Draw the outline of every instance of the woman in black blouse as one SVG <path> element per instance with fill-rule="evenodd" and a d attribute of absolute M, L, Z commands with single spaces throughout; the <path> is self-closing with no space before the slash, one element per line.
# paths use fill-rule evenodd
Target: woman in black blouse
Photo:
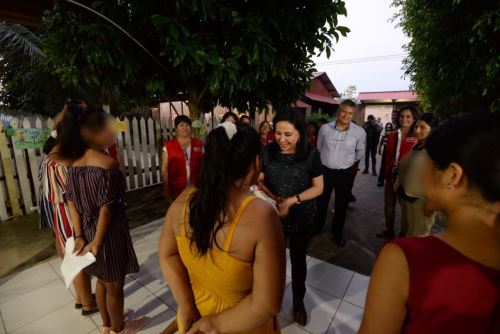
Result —
<path fill-rule="evenodd" d="M 268 195 L 276 201 L 279 214 L 281 218 L 285 235 L 289 242 L 292 276 L 292 284 L 294 311 L 294 318 L 297 323 L 303 326 L 307 323 L 307 315 L 303 301 L 306 290 L 305 282 L 307 272 L 306 259 L 309 237 L 309 229 L 312 225 L 316 208 L 315 198 L 319 196 L 323 190 L 322 166 L 319 154 L 308 142 L 303 115 L 298 110 L 289 109 L 278 112 L 273 121 L 275 128 L 275 141 L 264 148 L 262 155 L 262 172 L 258 182 Z"/>

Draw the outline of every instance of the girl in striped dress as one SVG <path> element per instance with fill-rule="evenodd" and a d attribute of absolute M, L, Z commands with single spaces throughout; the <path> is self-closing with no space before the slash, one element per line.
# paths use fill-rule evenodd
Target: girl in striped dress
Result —
<path fill-rule="evenodd" d="M 71 160 L 63 158 L 59 153 L 60 148 L 56 138 L 51 137 L 45 145 L 43 150 L 46 155 L 41 164 L 39 173 L 40 187 L 40 228 L 52 228 L 55 236 L 55 243 L 58 255 L 62 258 L 64 257 L 65 244 L 68 238 L 72 237 L 72 225 L 67 203 L 64 198 L 64 192 L 66 191 L 67 177 L 67 168 L 72 164 Z M 75 309 L 82 309 L 82 315 L 86 317 L 99 311 L 92 296 L 90 278 L 83 270 L 75 278 L 73 282 L 74 284 L 76 296 Z"/>
<path fill-rule="evenodd" d="M 124 321 L 124 281 L 127 274 L 138 272 L 139 267 L 129 231 L 127 218 L 125 212 L 125 179 L 115 160 L 105 154 L 105 149 L 115 142 L 115 136 L 108 123 L 105 112 L 95 109 L 87 109 L 80 113 L 75 113 L 70 109 L 63 118 L 61 140 L 61 155 L 75 160 L 68 170 L 67 189 L 66 194 L 75 232 L 75 251 L 81 254 L 91 252 L 96 258 L 96 262 L 84 269 L 88 274 L 97 277 L 96 297 L 103 324 L 102 333 L 136 333 L 144 326 L 145 318 Z"/>

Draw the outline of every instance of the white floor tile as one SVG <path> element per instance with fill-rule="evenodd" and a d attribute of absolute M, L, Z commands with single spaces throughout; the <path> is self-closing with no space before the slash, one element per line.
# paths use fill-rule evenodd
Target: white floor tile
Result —
<path fill-rule="evenodd" d="M 49 264 L 53 269 L 57 276 L 61 279 L 63 279 L 63 277 L 60 268 L 62 261 L 59 257 L 57 257 L 47 262 L 49 263 Z"/>
<path fill-rule="evenodd" d="M 133 240 L 141 239 L 146 237 L 151 234 L 158 231 L 161 231 L 163 222 L 163 219 L 158 219 L 146 225 L 141 226 L 130 231 L 131 236 Z"/>
<path fill-rule="evenodd" d="M 1 312 L 0 314 L 0 334 L 4 334 L 6 333 L 5 330 L 4 324 L 3 322 Z"/>
<path fill-rule="evenodd" d="M 308 332 L 302 328 L 290 322 L 283 318 L 280 318 L 279 320 L 281 328 L 281 333 L 284 334 L 307 334 L 310 332 Z"/>
<path fill-rule="evenodd" d="M 127 277 L 124 289 L 125 298 L 124 305 L 125 308 L 134 309 L 136 305 L 145 300 L 150 299 L 154 297 L 151 292 L 146 289 L 134 279 L 131 277 Z M 99 313 L 92 315 L 92 319 L 98 326 L 102 326 L 102 320 Z"/>
<path fill-rule="evenodd" d="M 166 287 L 153 294 L 156 296 L 171 309 L 175 311 L 177 311 L 177 304 L 171 290 L 167 287 Z"/>
<path fill-rule="evenodd" d="M 343 300 L 360 307 L 364 308 L 365 304 L 366 296 L 367 291 L 370 277 L 355 273 L 350 283 L 346 293 Z"/>
<path fill-rule="evenodd" d="M 162 301 L 154 296 L 145 300 L 134 306 L 135 314 L 138 316 L 144 315 L 150 318 L 148 320 L 143 330 L 140 331 L 141 334 L 157 334 L 163 331 L 171 322 L 175 320 L 176 315 L 174 311 L 167 307 Z"/>
<path fill-rule="evenodd" d="M 0 304 L 0 309 L 7 332 L 10 332 L 59 308 L 60 307 L 73 301 L 73 297 L 65 288 L 62 282 L 58 278 L 39 288 L 24 294 Z"/>
<path fill-rule="evenodd" d="M 343 301 L 340 306 L 327 333 L 328 334 L 355 334 L 358 330 L 362 320 L 363 314 L 363 309 L 359 307 Z"/>
<path fill-rule="evenodd" d="M 335 313 L 341 301 L 341 300 L 314 288 L 308 287 L 304 301 L 305 306 L 308 314 L 308 324 L 303 328 L 307 331 L 314 334 L 319 333 L 325 333 L 328 329 Z M 281 314 L 282 317 L 291 322 L 293 321 L 293 302 L 291 290 L 291 285 L 286 288 Z"/>
<path fill-rule="evenodd" d="M 0 304 L 10 299 L 33 290 L 54 280 L 59 280 L 49 263 L 45 262 L 23 271 L 0 279 Z"/>
<path fill-rule="evenodd" d="M 161 271 L 156 254 L 153 256 L 142 265 L 141 264 L 139 273 L 131 274 L 137 280 L 147 289 L 151 292 L 154 293 L 160 290 L 166 286 L 166 284 Z"/>
<path fill-rule="evenodd" d="M 308 285 L 330 294 L 339 298 L 342 298 L 353 276 L 354 272 L 329 263 L 311 257 L 307 264 L 308 268 L 307 278 L 306 282 Z"/>
<path fill-rule="evenodd" d="M 85 334 L 97 329 L 96 325 L 89 319 L 82 318 L 80 312 L 74 309 L 72 302 L 34 321 L 29 323 L 13 332 L 13 334 L 51 333 L 62 333 Z"/>
<path fill-rule="evenodd" d="M 158 256 L 157 252 L 158 250 L 158 246 L 156 242 L 151 242 L 150 240 L 142 239 L 141 240 L 134 242 L 134 249 L 140 266 L 141 266 L 155 260 L 158 261 Z"/>

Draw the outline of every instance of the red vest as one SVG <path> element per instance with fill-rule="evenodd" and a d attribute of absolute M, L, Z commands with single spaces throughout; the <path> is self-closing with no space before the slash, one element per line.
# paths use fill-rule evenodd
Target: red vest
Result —
<path fill-rule="evenodd" d="M 168 185 L 171 197 L 174 198 L 178 197 L 187 186 L 186 156 L 177 139 L 173 139 L 165 142 L 165 146 L 168 156 Z M 197 139 L 193 138 L 191 139 L 190 164 L 190 173 L 191 183 L 196 186 L 198 185 L 199 176 L 200 172 L 203 155 L 203 142 Z"/>
<path fill-rule="evenodd" d="M 391 180 L 394 164 L 395 155 L 397 146 L 398 136 L 398 131 L 394 131 L 388 135 L 386 147 L 385 152 L 385 180 Z M 398 162 L 408 153 L 411 151 L 414 145 L 418 143 L 418 140 L 413 133 L 409 133 L 403 141 L 401 142 Z"/>

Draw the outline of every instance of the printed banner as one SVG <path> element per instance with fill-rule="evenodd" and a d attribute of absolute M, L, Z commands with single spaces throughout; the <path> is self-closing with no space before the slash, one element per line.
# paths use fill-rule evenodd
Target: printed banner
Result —
<path fill-rule="evenodd" d="M 47 139 L 50 137 L 50 129 L 44 128 L 19 128 L 17 129 L 9 128 L 5 130 L 8 135 L 12 136 L 12 141 L 15 149 L 20 150 L 25 149 L 29 149 L 42 148 Z"/>
<path fill-rule="evenodd" d="M 128 127 L 125 121 L 117 120 L 113 120 L 112 122 L 112 126 L 115 132 L 119 133 L 120 132 L 126 132 L 128 131 Z"/>

